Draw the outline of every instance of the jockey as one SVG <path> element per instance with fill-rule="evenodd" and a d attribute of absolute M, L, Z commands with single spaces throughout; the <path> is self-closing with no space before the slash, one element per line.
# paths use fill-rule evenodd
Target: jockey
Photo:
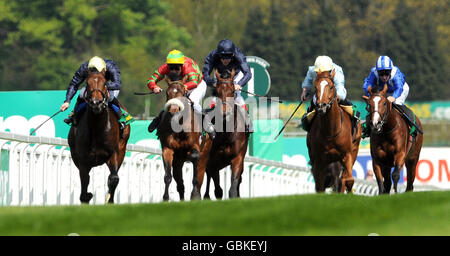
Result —
<path fill-rule="evenodd" d="M 166 63 L 160 66 L 150 77 L 147 83 L 147 87 L 156 94 L 160 93 L 163 90 L 156 84 L 160 81 L 171 71 L 175 70 L 181 73 L 183 77 L 187 75 L 188 79 L 185 86 L 188 91 L 188 97 L 193 103 L 194 110 L 197 114 L 202 115 L 202 111 L 201 102 L 206 93 L 206 84 L 203 80 L 203 77 L 197 64 L 194 60 L 186 56 L 179 50 L 171 50 L 167 56 Z M 162 110 L 158 115 L 149 125 L 148 130 L 151 134 L 157 127 L 165 110 Z M 207 124 L 204 128 L 208 133 L 213 129 L 211 124 Z"/>
<path fill-rule="evenodd" d="M 315 61 L 314 66 L 309 66 L 306 76 L 302 83 L 302 90 L 301 101 L 307 101 L 313 87 L 313 83 L 316 77 L 316 73 L 319 72 L 330 71 L 330 73 L 334 70 L 335 74 L 333 80 L 336 90 L 337 95 L 339 98 L 339 105 L 345 105 L 352 106 L 352 103 L 346 98 L 347 92 L 344 85 L 345 83 L 345 78 L 343 70 L 339 65 L 335 64 L 329 56 L 318 56 Z M 301 122 L 302 122 L 302 126 L 305 131 L 309 132 L 310 126 L 307 119 L 307 115 L 314 109 L 317 100 L 315 94 L 306 112 L 303 116 Z"/>
<path fill-rule="evenodd" d="M 130 122 L 134 120 L 131 115 L 121 108 L 117 98 L 121 88 L 121 80 L 120 71 L 116 63 L 111 60 L 104 60 L 98 56 L 94 56 L 89 61 L 82 63 L 78 70 L 75 73 L 68 87 L 65 102 L 61 105 L 60 110 L 64 111 L 69 107 L 71 99 L 73 98 L 80 85 L 86 80 L 90 72 L 88 71 L 99 72 L 105 71 L 105 77 L 107 81 L 108 92 L 109 92 L 108 102 L 116 114 L 119 122 L 120 128 L 123 129 Z M 78 117 L 87 104 L 84 97 L 86 88 L 84 86 L 80 91 L 80 92 L 73 110 L 64 121 L 68 124 L 77 125 Z"/>
<path fill-rule="evenodd" d="M 246 131 L 253 134 L 253 128 L 245 101 L 241 95 L 241 88 L 250 80 L 252 76 L 249 64 L 247 63 L 245 55 L 242 52 L 230 39 L 223 39 L 218 44 L 217 48 L 212 51 L 206 56 L 204 66 L 202 72 L 207 85 L 214 87 L 213 96 L 216 92 L 215 88 L 216 84 L 216 79 L 210 77 L 210 73 L 215 69 L 217 69 L 221 75 L 222 74 L 233 69 L 235 70 L 234 84 L 235 94 L 235 104 L 241 107 L 239 110 L 248 121 L 248 124 L 246 121 Z M 211 103 L 211 109 L 215 104 L 216 98 L 214 98 Z"/>
<path fill-rule="evenodd" d="M 409 126 L 414 125 L 411 118 L 414 113 L 404 105 L 409 92 L 409 86 L 406 82 L 406 77 L 397 66 L 394 66 L 390 57 L 386 56 L 380 56 L 377 61 L 375 67 L 372 68 L 370 74 L 365 80 L 363 87 L 364 95 L 369 96 L 368 89 L 369 86 L 378 91 L 383 89 L 383 88 L 386 83 L 388 87 L 387 94 L 387 100 L 399 106 L 398 110 L 404 112 L 402 113 L 408 116 L 407 122 L 409 122 Z M 369 113 L 366 117 L 366 122 L 362 126 L 363 130 L 362 133 L 362 137 L 365 138 L 370 136 L 370 117 Z"/>

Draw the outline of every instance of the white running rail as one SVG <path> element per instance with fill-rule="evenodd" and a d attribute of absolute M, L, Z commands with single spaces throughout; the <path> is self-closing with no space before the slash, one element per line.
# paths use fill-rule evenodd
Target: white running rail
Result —
<path fill-rule="evenodd" d="M 0 205 L 4 206 L 15 205 L 79 205 L 80 183 L 78 171 L 72 160 L 66 139 L 29 136 L 0 132 Z M 161 161 L 161 149 L 129 144 L 127 148 L 127 155 L 119 171 L 120 180 L 116 192 L 115 203 L 152 203 L 162 201 L 164 186 L 164 169 Z M 241 197 L 255 197 L 315 193 L 314 180 L 309 169 L 248 156 L 245 160 L 245 164 L 240 191 Z M 92 204 L 104 204 L 107 191 L 107 178 L 110 172 L 105 164 L 91 170 L 88 191 L 94 194 Z M 375 195 L 379 191 L 375 183 L 355 179 L 354 194 Z M 192 163 L 186 163 L 183 168 L 183 176 L 185 188 L 185 199 L 189 200 L 192 187 Z M 224 199 L 228 198 L 228 192 L 230 185 L 230 171 L 229 167 L 221 171 L 220 179 L 224 194 Z M 172 179 L 169 196 L 171 201 L 179 201 L 179 196 L 176 190 L 176 183 Z M 214 185 L 211 181 L 210 197 L 214 199 Z M 206 185 L 203 185 L 201 194 L 203 198 Z M 206 184 L 206 177 L 203 184 Z"/>

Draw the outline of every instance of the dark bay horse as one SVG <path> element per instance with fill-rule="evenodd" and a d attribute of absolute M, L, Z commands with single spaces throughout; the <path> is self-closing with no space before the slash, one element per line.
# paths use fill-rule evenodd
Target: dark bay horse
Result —
<path fill-rule="evenodd" d="M 197 164 L 200 153 L 200 144 L 199 139 L 201 134 L 200 117 L 195 113 L 191 102 L 187 95 L 188 92 L 184 85 L 187 79 L 187 75 L 183 78 L 176 74 L 172 73 L 165 77 L 168 87 L 166 94 L 166 101 L 161 121 L 157 128 L 157 134 L 161 144 L 162 150 L 162 155 L 165 172 L 164 180 L 165 184 L 165 191 L 163 197 L 165 201 L 169 200 L 169 188 L 172 178 L 172 168 L 173 170 L 173 177 L 177 184 L 177 190 L 180 196 L 180 200 L 184 200 L 184 194 L 185 190 L 183 182 L 182 169 L 184 162 L 189 161 L 193 163 L 193 185 L 195 189 L 198 183 L 197 174 Z M 200 199 L 200 192 L 192 190 L 191 199 Z"/>
<path fill-rule="evenodd" d="M 85 96 L 87 103 L 86 111 L 81 116 L 78 125 L 70 128 L 68 139 L 69 144 L 73 161 L 79 170 L 81 185 L 81 190 L 80 201 L 83 203 L 89 203 L 93 196 L 93 194 L 87 191 L 90 179 L 89 173 L 92 168 L 106 163 L 110 171 L 107 184 L 109 191 L 106 199 L 107 203 L 114 203 L 114 194 L 119 181 L 118 171 L 124 159 L 126 148 L 130 133 L 130 127 L 128 124 L 121 134 L 116 114 L 108 105 L 108 101 L 109 93 L 106 85 L 105 72 L 93 72 L 88 75 Z"/>
<path fill-rule="evenodd" d="M 220 75 L 216 70 L 217 86 L 217 101 L 215 109 L 215 118 L 216 136 L 213 141 L 208 137 L 201 151 L 198 169 L 198 175 L 199 181 L 197 190 L 200 191 L 202 184 L 205 171 L 207 175 L 207 186 L 204 198 L 209 198 L 209 193 L 210 179 L 213 178 L 215 189 L 215 197 L 220 200 L 223 195 L 223 191 L 220 186 L 219 171 L 223 168 L 229 165 L 231 166 L 231 186 L 229 192 L 229 198 L 240 197 L 239 187 L 242 180 L 241 176 L 244 169 L 244 160 L 248 145 L 249 134 L 245 132 L 245 116 L 239 108 L 234 102 L 234 81 L 235 70 L 230 73 Z"/>
<path fill-rule="evenodd" d="M 354 179 L 352 175 L 352 168 L 358 153 L 361 136 L 361 125 L 358 121 L 356 129 L 352 135 L 352 123 L 350 114 L 346 112 L 339 106 L 337 92 L 333 80 L 335 72 L 325 71 L 317 74 L 314 84 L 315 85 L 317 102 L 315 110 L 317 114 L 312 121 L 310 131 L 307 135 L 307 145 L 312 167 L 312 171 L 315 181 L 315 186 L 316 192 L 322 192 L 328 187 L 333 187 L 335 192 L 351 192 L 353 187 Z"/>
<path fill-rule="evenodd" d="M 392 183 L 391 180 L 391 168 L 394 167 L 392 174 L 392 179 L 394 183 L 394 190 L 397 194 L 397 186 L 400 176 L 400 171 L 405 164 L 407 171 L 407 184 L 406 191 L 412 191 L 416 173 L 416 168 L 419 158 L 423 140 L 423 134 L 419 133 L 413 136 L 410 133 L 410 129 L 407 123 L 399 112 L 393 108 L 393 103 L 387 100 L 386 93 L 388 88 L 386 84 L 381 92 L 372 92 L 372 87 L 368 87 L 369 97 L 363 96 L 368 108 L 368 113 L 371 118 L 371 126 L 370 144 L 373 168 L 379 188 L 379 194 L 390 193 Z M 419 118 L 415 116 L 416 124 L 423 130 Z"/>

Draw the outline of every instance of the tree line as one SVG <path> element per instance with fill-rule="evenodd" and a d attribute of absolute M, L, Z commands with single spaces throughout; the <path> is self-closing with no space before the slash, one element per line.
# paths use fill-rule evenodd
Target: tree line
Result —
<path fill-rule="evenodd" d="M 73 74 L 81 63 L 96 55 L 112 59 L 118 63 L 121 70 L 123 87 L 119 98 L 131 113 L 138 115 L 144 112 L 144 97 L 133 96 L 133 92 L 146 90 L 146 82 L 151 73 L 164 61 L 168 51 L 175 48 L 179 49 L 203 66 L 205 56 L 224 38 L 232 39 L 247 55 L 255 55 L 265 59 L 271 64 L 269 71 L 273 86 L 268 94 L 288 100 L 298 100 L 300 96 L 300 87 L 308 66 L 313 64 L 317 55 L 328 55 L 344 69 L 349 100 L 360 100 L 364 80 L 379 55 L 389 55 L 406 76 L 410 89 L 408 100 L 450 100 L 450 87 L 445 78 L 449 71 L 450 27 L 449 2 L 444 0 L 425 1 L 415 0 L 319 0 L 289 1 L 267 0 L 230 1 L 210 0 L 136 0 L 132 1 L 118 0 L 22 0 L 14 1 L 0 0 L 0 85 L 3 90 L 66 90 Z M 150 96 L 152 114 L 158 112 L 165 97 L 161 95 Z"/>

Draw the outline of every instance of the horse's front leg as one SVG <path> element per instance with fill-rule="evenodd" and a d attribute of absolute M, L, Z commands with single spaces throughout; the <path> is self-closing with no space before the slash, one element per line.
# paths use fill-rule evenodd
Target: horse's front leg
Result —
<path fill-rule="evenodd" d="M 383 176 L 381 170 L 381 165 L 377 163 L 377 162 L 374 158 L 372 161 L 372 165 L 373 169 L 376 179 L 379 191 L 379 195 L 382 194 L 386 193 L 385 192 L 383 184 Z"/>
<path fill-rule="evenodd" d="M 164 202 L 169 200 L 169 187 L 172 180 L 172 172 L 171 174 L 173 159 L 174 151 L 171 149 L 167 148 L 163 148 L 163 154 L 162 152 L 163 161 L 165 172 L 164 180 L 165 184 L 165 191 L 163 197 Z"/>
<path fill-rule="evenodd" d="M 110 171 L 110 175 L 108 177 L 108 184 L 107 182 L 108 188 L 108 193 L 106 199 L 106 203 L 114 204 L 114 199 L 115 191 L 119 182 L 118 170 L 119 168 L 118 158 L 118 154 L 114 153 L 110 159 L 108 160 L 107 165 Z"/>
<path fill-rule="evenodd" d="M 352 192 L 352 188 L 354 183 L 354 179 L 352 173 L 353 161 L 352 156 L 350 151 L 343 160 L 343 162 L 344 172 L 342 176 L 342 181 L 341 192 L 342 194 L 345 190 L 346 188 L 348 194 Z"/>
<path fill-rule="evenodd" d="M 81 203 L 89 204 L 89 201 L 92 199 L 93 195 L 92 193 L 88 193 L 87 191 L 90 180 L 90 178 L 89 173 L 91 168 L 83 166 L 79 166 L 81 167 L 78 167 L 79 171 L 81 186 L 81 190 L 80 199 Z"/>
<path fill-rule="evenodd" d="M 405 152 L 401 152 L 397 154 L 396 154 L 394 158 L 394 170 L 392 174 L 392 177 L 394 189 L 395 193 L 398 193 L 397 187 L 399 179 L 400 179 L 400 171 L 404 165 L 405 161 Z"/>
<path fill-rule="evenodd" d="M 198 166 L 198 162 L 200 154 L 198 150 L 194 149 L 191 151 L 190 158 L 191 163 L 192 161 L 193 167 L 193 178 L 192 183 L 193 185 L 193 189 L 191 193 L 191 200 L 194 200 L 201 199 L 201 196 L 199 186 L 198 172 L 197 170 Z"/>
<path fill-rule="evenodd" d="M 173 177 L 176 182 L 177 186 L 177 190 L 179 194 L 180 200 L 180 201 L 184 201 L 184 195 L 185 189 L 183 181 L 182 169 L 184 162 L 184 160 L 176 159 L 174 159 L 173 164 Z"/>
<path fill-rule="evenodd" d="M 241 181 L 241 177 L 243 170 L 243 160 L 244 160 L 242 156 L 236 156 L 231 162 L 231 172 L 232 170 L 231 177 L 231 184 L 229 192 L 229 198 L 234 198 L 239 197 L 239 186 Z"/>

